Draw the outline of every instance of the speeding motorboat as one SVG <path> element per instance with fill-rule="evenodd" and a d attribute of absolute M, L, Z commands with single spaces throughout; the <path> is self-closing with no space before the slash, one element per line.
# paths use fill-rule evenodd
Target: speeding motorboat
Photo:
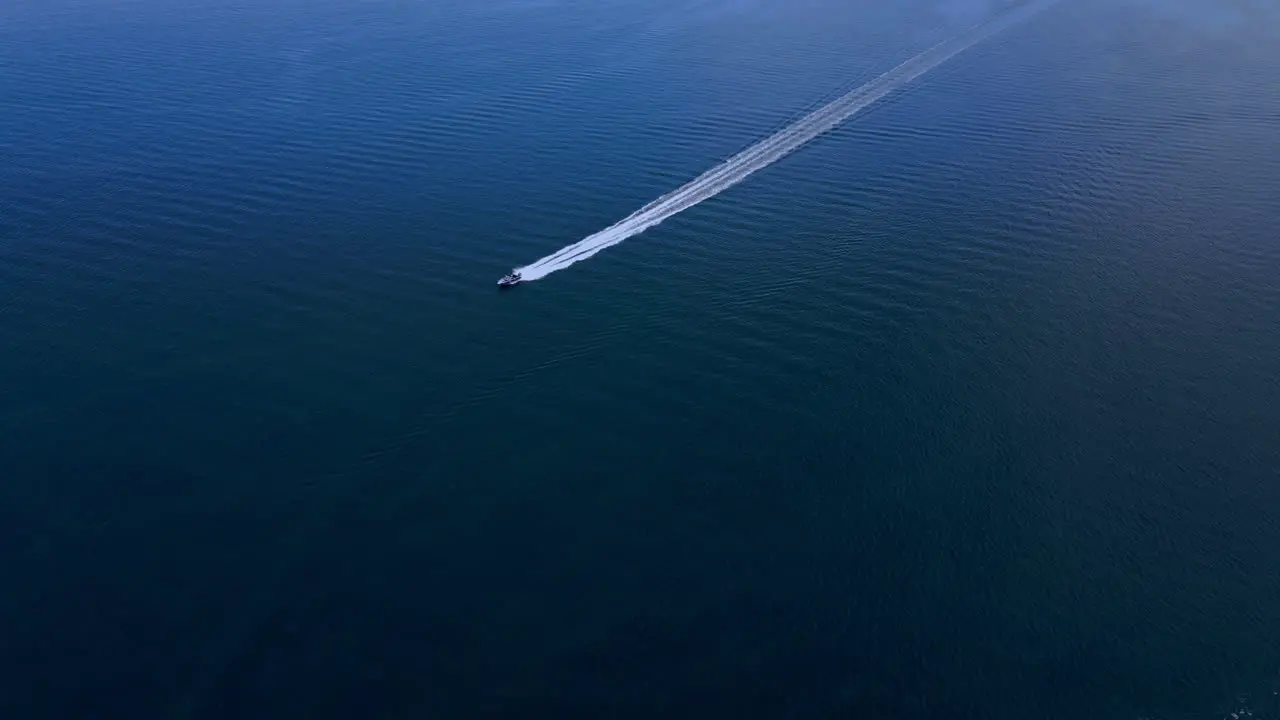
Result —
<path fill-rule="evenodd" d="M 497 283 L 499 287 L 504 288 L 511 287 L 521 282 L 522 278 L 521 274 L 517 271 L 513 271 L 500 279 Z"/>

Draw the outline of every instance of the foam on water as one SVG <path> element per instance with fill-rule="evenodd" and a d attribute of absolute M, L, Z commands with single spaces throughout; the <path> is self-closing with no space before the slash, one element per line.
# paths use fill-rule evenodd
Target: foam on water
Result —
<path fill-rule="evenodd" d="M 1020 5 L 929 48 L 870 81 L 848 92 L 726 160 L 688 183 L 650 203 L 618 222 L 531 264 L 517 269 L 526 281 L 536 280 L 580 262 L 728 189 L 800 148 L 809 142 L 834 128 L 897 89 L 907 84 L 982 41 L 1036 14 L 1057 0 L 1044 0 Z"/>

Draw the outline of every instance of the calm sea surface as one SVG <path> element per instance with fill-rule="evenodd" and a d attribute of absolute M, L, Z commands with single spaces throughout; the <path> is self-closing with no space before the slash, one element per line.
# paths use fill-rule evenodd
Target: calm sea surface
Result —
<path fill-rule="evenodd" d="M 575 267 L 505 293 L 496 278 L 604 227 L 846 89 L 996 11 L 1003 3 L 963 0 L 10 0 L 0 3 L 0 708 L 4 720 L 95 718 L 1038 718 L 1144 720 L 1280 717 L 1280 9 L 1268 0 L 1066 0 L 963 54 L 737 187 Z"/>

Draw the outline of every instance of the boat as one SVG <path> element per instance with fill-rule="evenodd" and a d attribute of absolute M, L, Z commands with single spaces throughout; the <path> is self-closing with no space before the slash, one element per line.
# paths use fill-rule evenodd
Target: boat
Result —
<path fill-rule="evenodd" d="M 514 270 L 500 279 L 497 283 L 499 287 L 504 288 L 511 287 L 521 282 L 522 282 L 522 275 L 517 271 Z"/>

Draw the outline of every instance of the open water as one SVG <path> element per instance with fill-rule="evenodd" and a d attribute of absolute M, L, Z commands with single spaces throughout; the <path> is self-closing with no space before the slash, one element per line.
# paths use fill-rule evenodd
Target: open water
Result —
<path fill-rule="evenodd" d="M 1062 0 L 916 78 L 792 154 L 645 232 L 536 282 L 499 293 L 496 278 L 607 227 L 832 98 L 1003 9 L 979 0 L 231 0 L 7 0 L 0 15 L 0 718 L 1045 718 L 1151 720 L 1280 716 L 1280 8 L 1265 0 Z"/>

